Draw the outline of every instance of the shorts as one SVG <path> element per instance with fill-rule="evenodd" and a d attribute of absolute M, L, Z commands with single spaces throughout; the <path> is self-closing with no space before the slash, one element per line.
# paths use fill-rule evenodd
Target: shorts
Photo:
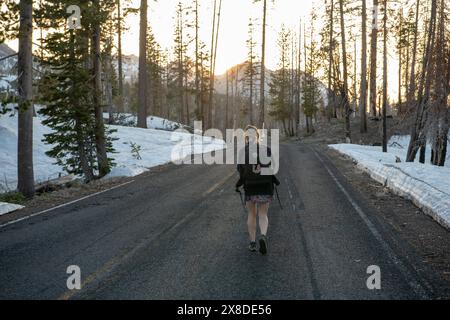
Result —
<path fill-rule="evenodd" d="M 246 202 L 261 203 L 268 203 L 270 204 L 273 200 L 273 196 L 269 195 L 254 195 L 250 196 L 246 196 L 245 198 Z"/>

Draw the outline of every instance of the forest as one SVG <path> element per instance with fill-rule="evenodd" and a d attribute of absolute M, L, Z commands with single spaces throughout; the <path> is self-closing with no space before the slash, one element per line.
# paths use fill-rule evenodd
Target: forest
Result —
<path fill-rule="evenodd" d="M 172 45 L 168 48 L 159 43 L 152 24 L 152 14 L 148 11 L 156 2 L 120 0 L 0 0 L 0 46 L 17 40 L 17 50 L 0 57 L 0 80 L 9 76 L 3 67 L 12 61 L 15 86 L 0 90 L 2 118 L 13 111 L 18 113 L 17 169 L 18 173 L 18 191 L 27 197 L 33 197 L 35 190 L 33 170 L 33 118 L 39 114 L 45 117 L 43 123 L 53 130 L 45 135 L 45 142 L 53 146 L 47 154 L 70 173 L 83 176 L 87 182 L 106 176 L 114 165 L 113 131 L 109 125 L 125 123 L 128 113 L 136 116 L 135 127 L 146 128 L 148 116 L 157 116 L 193 128 L 194 121 L 202 121 L 204 131 L 210 128 L 233 129 L 252 124 L 262 128 L 278 128 L 287 137 L 301 137 L 315 134 L 315 125 L 336 120 L 342 123 L 346 143 L 354 142 L 351 123 L 358 122 L 360 134 L 364 135 L 370 122 L 380 124 L 380 147 L 387 152 L 388 117 L 406 122 L 410 140 L 405 161 L 412 162 L 417 158 L 424 163 L 427 144 L 431 146 L 431 164 L 445 166 L 450 123 L 449 99 L 450 65 L 449 2 L 444 0 L 317 0 L 306 18 L 299 15 L 297 24 L 282 24 L 275 43 L 268 43 L 267 32 L 271 28 L 272 10 L 278 0 L 241 0 L 252 4 L 254 14 L 248 17 L 245 46 L 248 56 L 242 61 L 230 67 L 222 74 L 217 70 L 223 33 L 229 32 L 224 27 L 224 19 L 229 19 L 222 10 L 226 0 L 202 0 L 180 1 L 172 9 Z M 139 52 L 134 56 L 122 54 L 127 44 L 128 18 L 133 16 L 139 25 Z M 277 66 L 269 69 L 267 55 L 276 52 Z"/>

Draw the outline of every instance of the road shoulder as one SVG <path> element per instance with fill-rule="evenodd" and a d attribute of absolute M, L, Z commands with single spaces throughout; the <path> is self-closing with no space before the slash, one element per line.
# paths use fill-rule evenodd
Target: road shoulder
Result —
<path fill-rule="evenodd" d="M 23 203 L 24 208 L 19 210 L 13 211 L 3 215 L 0 215 L 0 227 L 16 220 L 18 220 L 40 212 L 45 211 L 89 197 L 99 193 L 106 192 L 109 190 L 120 187 L 139 179 L 145 178 L 151 175 L 172 169 L 175 165 L 170 163 L 158 166 L 156 166 L 141 174 L 133 177 L 119 177 L 96 180 L 88 184 L 75 181 L 69 186 L 50 192 L 45 192 Z"/>
<path fill-rule="evenodd" d="M 410 201 L 394 194 L 387 188 L 370 178 L 368 174 L 358 169 L 351 159 L 346 158 L 337 152 L 322 144 L 316 146 L 329 157 L 335 166 L 351 185 L 362 194 L 375 209 L 376 214 L 383 220 L 387 222 L 398 234 L 406 242 L 415 249 L 422 261 L 429 265 L 443 278 L 450 283 L 450 233 Z"/>

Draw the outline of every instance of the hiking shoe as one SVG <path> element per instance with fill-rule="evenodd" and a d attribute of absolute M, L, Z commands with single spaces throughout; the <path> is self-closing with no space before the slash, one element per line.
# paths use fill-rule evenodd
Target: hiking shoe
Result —
<path fill-rule="evenodd" d="M 252 252 L 256 252 L 257 251 L 256 242 L 250 242 L 248 249 Z"/>
<path fill-rule="evenodd" d="M 267 252 L 267 237 L 265 235 L 261 235 L 260 239 L 259 240 L 259 250 L 261 254 L 265 255 Z"/>

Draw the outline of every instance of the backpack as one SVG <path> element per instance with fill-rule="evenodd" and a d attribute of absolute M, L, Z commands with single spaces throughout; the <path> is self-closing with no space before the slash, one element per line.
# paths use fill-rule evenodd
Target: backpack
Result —
<path fill-rule="evenodd" d="M 249 164 L 249 148 L 250 147 L 246 146 L 245 151 L 245 164 L 242 165 L 241 178 L 243 180 L 245 189 L 269 184 L 272 185 L 273 181 L 273 175 L 261 175 L 261 168 L 270 167 L 270 163 L 268 164 L 261 164 L 259 157 L 259 145 L 257 145 L 257 164 Z M 268 148 L 268 156 L 271 156 L 270 148 Z"/>

